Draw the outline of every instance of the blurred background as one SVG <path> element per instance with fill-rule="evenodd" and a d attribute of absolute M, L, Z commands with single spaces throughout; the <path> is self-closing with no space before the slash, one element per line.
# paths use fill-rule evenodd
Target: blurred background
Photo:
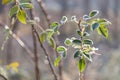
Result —
<path fill-rule="evenodd" d="M 102 54 L 100 55 L 95 55 L 92 63 L 89 63 L 89 65 L 87 68 L 85 78 L 86 76 L 86 80 L 120 80 L 120 30 L 120 26 L 119 28 L 120 22 L 120 0 L 42 0 L 48 13 L 51 18 L 51 22 L 56 21 L 60 21 L 60 20 L 62 16 L 66 16 L 70 19 L 71 16 L 75 15 L 78 19 L 82 17 L 84 14 L 88 14 L 91 10 L 97 10 L 100 12 L 99 17 L 108 19 L 112 24 L 113 25 L 108 26 L 109 30 L 110 38 L 110 40 L 106 40 L 103 36 L 97 36 L 99 35 L 95 32 L 91 33 L 91 39 L 95 42 L 94 46 L 98 48 L 99 48 L 98 53 Z M 20 46 L 16 40 L 11 37 L 6 43 L 3 51 L 0 51 L 0 59 L 2 63 L 1 67 L 2 66 L 9 64 L 12 62 L 16 61 L 20 63 L 19 69 L 19 73 L 10 72 L 9 76 L 10 80 L 35 80 L 34 64 L 28 55 L 27 55 L 25 50 Z M 71 48 L 68 52 L 67 58 L 63 60 L 63 76 L 64 80 L 78 80 L 79 75 L 78 74 L 78 70 L 76 62 L 73 57 L 73 51 Z M 31 26 L 29 25 L 25 25 L 18 23 L 14 29 L 13 32 L 17 34 L 32 51 L 33 51 L 33 43 L 31 31 Z M 39 46 L 39 42 L 38 44 L 39 62 L 40 72 L 42 80 L 52 80 L 52 76 L 47 63 L 46 58 L 42 50 Z M 75 32 L 76 26 L 71 23 L 63 25 L 60 30 L 61 34 L 58 36 L 60 43 L 59 45 L 63 45 L 63 42 L 67 36 L 70 38 L 77 35 L 76 34 Z M 10 21 L 8 15 L 9 10 L 12 5 L 4 5 L 4 7 L 1 3 L 2 0 L 0 0 L 0 21 L 4 22 L 5 24 L 10 25 L 9 23 Z M 40 18 L 40 24 L 44 27 L 42 28 L 47 29 L 47 26 L 44 14 L 36 1 L 37 0 L 33 0 L 34 6 L 34 16 Z M 0 48 L 5 40 L 6 35 L 3 28 L 1 26 L 0 28 Z M 44 44 L 46 48 L 51 56 L 53 62 L 55 58 L 53 50 L 46 44 Z M 56 66 L 55 69 L 57 70 Z"/>

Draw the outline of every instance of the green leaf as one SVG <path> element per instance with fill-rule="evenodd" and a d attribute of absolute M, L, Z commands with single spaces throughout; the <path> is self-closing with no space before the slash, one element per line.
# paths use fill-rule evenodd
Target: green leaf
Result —
<path fill-rule="evenodd" d="M 36 21 L 34 20 L 27 20 L 27 23 L 30 24 L 36 24 Z"/>
<path fill-rule="evenodd" d="M 76 16 L 72 16 L 71 18 L 71 22 L 72 21 L 76 22 L 77 20 Z"/>
<path fill-rule="evenodd" d="M 93 43 L 93 41 L 89 39 L 85 39 L 83 42 L 83 44 L 87 44 L 92 45 Z"/>
<path fill-rule="evenodd" d="M 80 45 L 81 44 L 81 40 L 77 39 L 76 39 L 72 41 L 74 43 L 72 44 Z"/>
<path fill-rule="evenodd" d="M 81 36 L 83 36 L 83 32 L 79 31 L 81 30 L 76 30 L 77 34 Z"/>
<path fill-rule="evenodd" d="M 52 29 L 48 29 L 46 30 L 47 36 L 47 38 L 51 38 L 54 32 Z"/>
<path fill-rule="evenodd" d="M 64 40 L 64 44 L 67 46 L 69 46 L 73 43 L 72 42 L 69 38 L 66 38 L 65 42 Z"/>
<path fill-rule="evenodd" d="M 83 18 L 83 20 L 87 21 L 85 20 L 90 20 L 91 19 L 88 15 L 84 15 Z"/>
<path fill-rule="evenodd" d="M 65 16 L 63 16 L 60 22 L 62 23 L 60 24 L 65 24 L 67 21 L 67 17 Z"/>
<path fill-rule="evenodd" d="M 46 33 L 44 32 L 42 32 L 40 36 L 40 41 L 43 43 L 46 39 Z"/>
<path fill-rule="evenodd" d="M 61 56 L 59 56 L 55 59 L 54 64 L 54 66 L 58 66 L 60 61 L 61 61 L 62 57 L 61 59 Z"/>
<path fill-rule="evenodd" d="M 74 54 L 74 58 L 77 58 L 81 56 L 81 52 L 78 50 L 76 50 Z"/>
<path fill-rule="evenodd" d="M 87 59 L 92 62 L 92 58 L 91 55 L 84 52 L 82 55 Z"/>
<path fill-rule="evenodd" d="M 86 67 L 86 63 L 84 58 L 82 59 L 80 59 L 78 63 L 78 67 L 81 73 L 82 72 L 84 71 Z"/>
<path fill-rule="evenodd" d="M 85 27 L 87 27 L 89 24 L 87 22 L 83 21 L 81 21 L 80 26 Z"/>
<path fill-rule="evenodd" d="M 90 12 L 89 15 L 90 17 L 94 17 L 98 15 L 99 13 L 99 11 L 95 10 L 94 10 Z"/>
<path fill-rule="evenodd" d="M 96 22 L 92 24 L 92 30 L 94 30 L 98 28 L 99 27 L 99 23 L 96 23 Z"/>
<path fill-rule="evenodd" d="M 20 3 L 29 3 L 30 0 L 20 0 Z"/>
<path fill-rule="evenodd" d="M 57 22 L 53 22 L 50 26 L 50 28 L 54 30 L 54 32 L 57 32 L 59 28 L 59 23 Z"/>
<path fill-rule="evenodd" d="M 16 14 L 17 14 L 17 13 L 19 9 L 17 5 L 13 6 L 10 10 L 9 15 L 11 17 Z"/>
<path fill-rule="evenodd" d="M 56 48 L 56 44 L 54 39 L 52 37 L 48 39 L 47 40 L 49 45 L 54 49 Z"/>
<path fill-rule="evenodd" d="M 33 7 L 34 6 L 30 3 L 22 3 L 19 5 L 23 8 L 25 8 L 32 9 Z"/>
<path fill-rule="evenodd" d="M 83 36 L 85 37 L 91 35 L 87 32 L 84 32 Z"/>
<path fill-rule="evenodd" d="M 2 3 L 3 5 L 11 2 L 13 0 L 2 0 Z"/>
<path fill-rule="evenodd" d="M 111 24 L 112 23 L 105 19 L 97 19 L 97 21 L 100 25 L 104 25 L 107 26 Z"/>
<path fill-rule="evenodd" d="M 17 17 L 20 22 L 24 24 L 26 24 L 26 12 L 23 10 L 19 10 L 18 14 L 17 12 Z"/>
<path fill-rule="evenodd" d="M 57 52 L 62 54 L 62 57 L 65 57 L 67 52 L 67 49 L 63 46 L 58 46 L 57 48 Z"/>
<path fill-rule="evenodd" d="M 108 30 L 104 25 L 100 25 L 99 30 L 98 28 L 98 32 L 104 36 L 105 38 L 109 38 L 109 34 Z"/>

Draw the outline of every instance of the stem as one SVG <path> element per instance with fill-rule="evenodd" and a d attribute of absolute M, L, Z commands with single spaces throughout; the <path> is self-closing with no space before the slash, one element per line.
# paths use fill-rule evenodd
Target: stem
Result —
<path fill-rule="evenodd" d="M 42 1 L 43 0 L 37 0 L 37 2 L 38 2 L 40 7 L 42 11 L 45 16 L 47 23 L 49 27 L 47 28 L 49 28 L 51 23 L 50 22 L 50 17 L 47 12 Z M 61 60 L 58 67 L 59 71 L 59 74 L 60 80 L 64 80 L 62 78 L 62 64 Z M 57 47 L 59 43 L 59 40 L 57 36 L 53 36 L 56 42 Z M 56 52 L 58 51 L 55 51 L 57 57 L 60 55 Z M 55 48 L 55 50 L 56 50 L 56 49 Z"/>
<path fill-rule="evenodd" d="M 81 18 L 78 23 L 78 27 L 81 32 L 84 33 L 84 29 L 85 30 L 81 25 L 80 27 L 81 20 Z M 85 80 L 83 72 L 79 72 L 79 80 Z M 83 50 L 83 36 L 80 36 L 81 41 L 81 43 L 82 41 L 81 46 Z"/>
<path fill-rule="evenodd" d="M 37 37 L 41 47 L 42 48 L 44 52 L 47 57 L 48 63 L 49 61 L 49 66 L 53 75 L 54 75 L 55 80 L 59 80 L 57 78 L 57 76 L 55 72 L 53 66 L 52 68 L 52 64 L 49 56 L 46 50 L 41 42 L 39 38 L 39 35 L 35 28 L 33 26 L 34 30 L 34 31 Z M 32 18 L 33 16 L 32 11 L 30 12 L 31 16 Z M 43 28 L 42 31 L 44 30 Z M 48 19 L 47 21 L 49 21 Z M 40 25 L 39 27 L 41 27 Z M 46 12 L 46 14 L 47 14 L 47 13 Z M 50 24 L 49 23 L 49 25 L 50 25 Z M 37 24 L 37 26 L 38 26 L 38 25 Z"/>
<path fill-rule="evenodd" d="M 8 80 L 4 75 L 0 74 L 0 75 L 4 80 Z"/>
<path fill-rule="evenodd" d="M 48 24 L 49 27 L 51 23 L 50 22 L 50 17 L 47 12 L 45 7 L 44 6 L 43 2 L 41 1 L 43 0 L 37 0 L 37 2 L 38 2 L 40 7 L 42 11 L 45 16 L 46 20 Z"/>
<path fill-rule="evenodd" d="M 32 59 L 33 60 L 34 60 L 34 56 L 30 49 L 26 46 L 24 42 L 14 33 L 10 30 L 9 27 L 1 22 L 0 21 L 0 26 L 4 27 L 4 29 L 9 29 L 9 34 L 15 39 L 16 39 L 16 40 L 21 46 L 21 47 L 25 49 L 28 54 Z"/>
<path fill-rule="evenodd" d="M 55 80 L 59 80 L 57 78 L 57 76 L 53 67 L 49 56 L 46 50 L 41 42 L 39 38 L 39 35 L 35 29 L 35 31 L 36 35 L 39 41 L 40 45 L 44 52 L 48 61 L 49 65 L 50 68 L 53 75 L 55 79 Z"/>
<path fill-rule="evenodd" d="M 35 68 L 36 76 L 36 80 L 40 80 L 40 76 L 39 65 L 39 61 L 37 53 L 37 44 L 36 40 L 37 42 L 36 38 L 34 30 L 35 32 L 34 27 L 32 24 L 32 29 L 33 41 L 34 49 L 34 53 L 35 59 L 34 57 Z"/>
<path fill-rule="evenodd" d="M 81 73 L 80 71 L 80 80 L 84 80 L 83 75 L 82 71 Z"/>
<path fill-rule="evenodd" d="M 62 62 L 60 60 L 58 68 L 59 70 L 59 79 L 62 80 L 63 80 L 62 73 Z M 56 41 L 56 46 L 58 46 L 59 42 L 58 38 L 55 36 L 54 37 Z M 58 54 L 56 48 L 55 51 L 57 58 L 59 56 L 59 52 Z"/>
<path fill-rule="evenodd" d="M 36 80 L 40 80 L 40 76 L 39 63 L 38 55 L 37 48 L 37 42 L 36 38 L 34 25 L 31 25 L 32 29 L 33 42 L 34 48 L 34 54 L 35 58 L 34 56 L 35 69 L 36 76 Z M 30 14 L 32 20 L 33 18 L 32 9 L 31 11 L 30 9 Z"/>

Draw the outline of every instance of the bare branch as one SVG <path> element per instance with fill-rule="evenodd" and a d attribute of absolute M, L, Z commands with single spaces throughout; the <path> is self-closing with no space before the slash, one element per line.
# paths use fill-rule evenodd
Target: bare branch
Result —
<path fill-rule="evenodd" d="M 45 16 L 46 20 L 48 24 L 49 27 L 51 23 L 50 22 L 50 17 L 47 12 L 45 7 L 44 6 L 43 2 L 41 1 L 43 0 L 37 0 L 37 2 L 38 2 L 41 9 Z"/>
<path fill-rule="evenodd" d="M 0 75 L 4 80 L 8 80 L 4 75 L 0 74 Z"/>
<path fill-rule="evenodd" d="M 9 29 L 9 34 L 12 35 L 13 38 L 17 40 L 16 41 L 20 44 L 22 48 L 24 48 L 30 57 L 34 60 L 34 56 L 30 49 L 26 46 L 24 42 L 14 33 L 10 30 L 8 26 L 1 22 L 0 21 L 0 26 L 1 26 L 5 29 Z"/>
<path fill-rule="evenodd" d="M 35 67 L 36 79 L 36 80 L 40 80 L 40 76 L 39 63 L 38 55 L 37 48 L 37 43 L 35 31 L 36 31 L 33 24 L 31 24 L 32 30 L 33 41 L 34 49 L 34 53 L 35 59 L 34 57 L 35 61 L 34 59 Z M 32 9 L 31 11 L 30 9 L 30 16 L 32 20 L 33 18 Z"/>

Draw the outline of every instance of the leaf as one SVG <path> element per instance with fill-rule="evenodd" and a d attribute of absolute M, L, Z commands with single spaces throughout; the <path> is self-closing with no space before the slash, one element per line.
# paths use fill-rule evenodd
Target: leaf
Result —
<path fill-rule="evenodd" d="M 104 36 L 105 38 L 109 38 L 109 34 L 108 30 L 104 25 L 100 25 L 99 30 L 98 28 L 98 32 Z"/>
<path fill-rule="evenodd" d="M 63 16 L 60 22 L 62 23 L 60 24 L 65 24 L 67 21 L 67 17 L 65 16 Z"/>
<path fill-rule="evenodd" d="M 8 69 L 11 68 L 17 72 L 18 72 L 18 69 L 17 68 L 19 67 L 19 63 L 18 62 L 14 62 L 6 66 Z"/>
<path fill-rule="evenodd" d="M 13 0 L 2 0 L 2 3 L 3 5 L 11 2 Z"/>
<path fill-rule="evenodd" d="M 91 35 L 87 32 L 84 32 L 83 36 L 85 37 Z"/>
<path fill-rule="evenodd" d="M 89 39 L 85 39 L 83 42 L 83 44 L 86 44 L 93 45 L 93 41 Z"/>
<path fill-rule="evenodd" d="M 91 19 L 88 15 L 84 15 L 83 18 L 83 20 L 87 21 L 85 20 L 90 20 Z"/>
<path fill-rule="evenodd" d="M 81 73 L 82 72 L 84 71 L 86 67 L 86 63 L 84 58 L 82 59 L 80 59 L 78 63 L 78 67 Z"/>
<path fill-rule="evenodd" d="M 58 66 L 60 61 L 61 61 L 61 56 L 59 56 L 55 59 L 54 64 L 54 66 Z"/>
<path fill-rule="evenodd" d="M 76 22 L 77 20 L 76 16 L 72 16 L 71 18 L 71 22 L 72 21 Z"/>
<path fill-rule="evenodd" d="M 56 28 L 54 27 L 59 26 L 59 23 L 57 22 L 53 22 L 50 26 L 51 29 Z"/>
<path fill-rule="evenodd" d="M 82 55 L 87 59 L 92 62 L 92 58 L 91 55 L 84 52 Z"/>
<path fill-rule="evenodd" d="M 32 9 L 33 7 L 34 6 L 30 3 L 22 3 L 19 5 L 23 8 L 25 8 Z"/>
<path fill-rule="evenodd" d="M 72 41 L 73 43 L 74 44 L 79 45 L 83 42 L 80 41 L 82 40 L 76 39 Z"/>
<path fill-rule="evenodd" d="M 36 21 L 34 20 L 27 20 L 27 23 L 30 24 L 36 24 Z"/>
<path fill-rule="evenodd" d="M 19 9 L 17 5 L 13 6 L 10 10 L 9 15 L 11 17 L 16 14 L 17 14 L 17 13 Z"/>
<path fill-rule="evenodd" d="M 20 0 L 20 3 L 29 3 L 30 0 Z"/>
<path fill-rule="evenodd" d="M 65 57 L 67 52 L 67 49 L 63 46 L 58 46 L 57 48 L 57 52 L 62 54 L 62 57 Z"/>
<path fill-rule="evenodd" d="M 48 29 L 46 30 L 47 36 L 47 38 L 51 38 L 54 32 L 52 29 Z"/>
<path fill-rule="evenodd" d="M 81 52 L 78 50 L 76 50 L 74 54 L 74 58 L 76 58 L 80 57 Z"/>
<path fill-rule="evenodd" d="M 26 24 L 26 12 L 23 10 L 19 10 L 18 14 L 17 12 L 17 17 L 20 22 L 24 24 Z"/>
<path fill-rule="evenodd" d="M 99 27 L 99 23 L 96 23 L 96 22 L 92 24 L 92 30 L 94 30 L 98 28 Z"/>
<path fill-rule="evenodd" d="M 87 22 L 83 21 L 81 21 L 80 26 L 85 27 L 87 27 L 89 24 Z"/>
<path fill-rule="evenodd" d="M 54 39 L 52 37 L 48 39 L 47 40 L 49 45 L 54 49 L 56 48 L 56 44 Z"/>
<path fill-rule="evenodd" d="M 99 13 L 99 11 L 98 10 L 94 10 L 90 12 L 89 15 L 90 17 L 94 17 L 98 15 Z"/>
<path fill-rule="evenodd" d="M 107 26 L 111 24 L 112 23 L 105 19 L 97 19 L 97 22 L 101 25 Z"/>
<path fill-rule="evenodd" d="M 40 36 L 40 41 L 43 43 L 46 39 L 46 32 L 42 32 Z"/>
<path fill-rule="evenodd" d="M 83 32 L 79 31 L 81 30 L 76 30 L 77 34 L 81 36 L 83 36 Z"/>
<path fill-rule="evenodd" d="M 59 28 L 59 23 L 58 22 L 54 22 L 50 25 L 50 29 L 53 29 L 55 33 L 56 32 L 57 32 Z"/>
<path fill-rule="evenodd" d="M 67 46 L 69 46 L 73 43 L 72 42 L 69 38 L 66 38 L 65 42 L 64 40 L 64 44 Z"/>

